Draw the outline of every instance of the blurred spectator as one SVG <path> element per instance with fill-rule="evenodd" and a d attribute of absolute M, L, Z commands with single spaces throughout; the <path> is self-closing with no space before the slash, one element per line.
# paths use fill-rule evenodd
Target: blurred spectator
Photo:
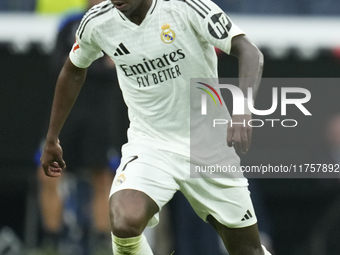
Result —
<path fill-rule="evenodd" d="M 322 144 L 316 148 L 314 148 L 314 152 L 312 154 L 311 162 L 321 164 L 340 164 L 340 113 L 336 113 L 328 116 L 325 120 L 325 124 L 323 130 L 323 136 L 324 144 Z M 329 200 L 332 197 L 337 196 L 337 192 L 340 191 L 340 184 L 339 179 L 318 179 L 317 181 L 323 191 L 323 195 L 327 196 Z M 340 174 L 338 176 L 340 179 Z"/>
<path fill-rule="evenodd" d="M 340 232 L 340 221 L 338 216 L 340 212 L 340 173 L 336 173 L 335 178 L 324 178 L 328 172 L 319 171 L 322 172 L 320 176 L 321 178 L 309 180 L 311 187 L 310 191 L 313 195 L 313 211 L 311 216 L 316 215 L 312 229 L 306 237 L 306 242 L 300 249 L 297 254 L 309 254 L 313 255 L 324 254 L 331 255 L 336 254 L 340 254 L 340 244 L 338 240 Z M 311 160 L 307 163 L 324 164 L 327 166 L 332 165 L 334 169 L 340 170 L 336 164 L 340 164 L 340 112 L 329 115 L 321 122 L 324 123 L 322 132 L 324 144 L 318 145 L 311 154 Z"/>
<path fill-rule="evenodd" d="M 83 244 L 90 243 L 87 234 L 88 230 L 83 228 L 87 223 L 87 215 L 92 215 L 93 227 L 91 241 L 94 245 L 94 252 L 89 251 L 88 247 L 79 245 L 80 249 L 73 250 L 65 247 L 62 254 L 91 254 L 102 255 L 111 254 L 110 228 L 108 212 L 108 197 L 113 176 L 108 166 L 115 169 L 119 165 L 120 147 L 126 142 L 127 116 L 127 109 L 123 101 L 117 80 L 114 64 L 107 55 L 92 64 L 88 71 L 86 81 L 60 135 L 64 152 L 64 158 L 68 165 L 64 177 L 55 179 L 44 176 L 42 169 L 39 165 L 38 173 L 40 185 L 40 200 L 44 233 L 42 245 L 42 254 L 56 254 L 60 243 L 71 242 L 67 238 L 74 238 L 78 241 L 80 236 L 86 239 Z M 76 13 L 65 18 L 60 27 L 55 52 L 52 59 L 54 81 L 70 51 L 75 39 L 75 34 L 84 13 Z M 91 194 L 84 184 L 83 179 L 90 179 L 93 193 L 92 205 L 88 205 L 87 201 L 91 200 Z M 64 221 L 68 227 L 72 225 L 73 234 L 63 232 Z M 102 1 L 98 0 L 89 0 L 89 7 Z M 70 179 L 70 171 L 75 177 Z"/>
<path fill-rule="evenodd" d="M 326 139 L 328 146 L 329 150 L 330 162 L 334 162 L 335 163 L 340 164 L 340 113 L 331 116 L 326 126 L 325 135 L 326 135 Z"/>

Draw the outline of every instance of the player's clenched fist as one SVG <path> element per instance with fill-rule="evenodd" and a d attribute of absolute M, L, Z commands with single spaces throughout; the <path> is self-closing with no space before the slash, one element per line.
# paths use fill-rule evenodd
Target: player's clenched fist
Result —
<path fill-rule="evenodd" d="M 46 141 L 44 149 L 40 160 L 44 171 L 47 176 L 54 177 L 58 177 L 60 176 L 63 169 L 65 169 L 66 165 L 62 157 L 62 149 L 60 145 L 59 139 L 56 141 Z"/>

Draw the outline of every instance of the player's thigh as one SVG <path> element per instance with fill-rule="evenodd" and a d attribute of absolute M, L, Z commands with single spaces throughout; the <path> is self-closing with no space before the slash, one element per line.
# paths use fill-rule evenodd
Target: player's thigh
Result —
<path fill-rule="evenodd" d="M 126 215 L 133 218 L 136 211 L 140 210 L 148 221 L 147 226 L 154 226 L 158 224 L 158 213 L 162 208 L 173 196 L 179 187 L 172 174 L 172 166 L 167 160 L 166 155 L 156 149 L 146 146 L 134 145 L 132 146 L 128 145 L 123 147 L 123 156 L 115 177 L 111 186 L 110 199 L 110 211 L 113 216 L 124 213 Z"/>
<path fill-rule="evenodd" d="M 207 222 L 207 216 L 211 215 L 222 224 L 230 228 L 241 228 L 250 226 L 258 222 L 255 213 L 248 188 L 247 186 L 229 186 L 229 180 L 222 178 L 213 179 L 205 178 L 207 179 L 200 178 L 195 179 L 191 179 L 181 184 L 180 190 L 187 198 L 193 208 L 200 218 Z M 240 181 L 240 185 L 247 185 L 246 179 L 245 182 Z"/>
<path fill-rule="evenodd" d="M 210 223 L 217 231 L 223 240 L 226 247 L 231 255 L 262 255 L 262 251 L 257 226 L 257 220 L 248 189 L 246 180 L 239 180 L 239 186 L 230 186 L 231 183 L 237 184 L 237 180 L 230 180 L 223 178 L 219 178 L 211 179 L 208 178 L 204 179 L 199 179 L 194 182 L 190 180 L 185 182 L 181 187 L 181 190 L 188 199 L 190 203 L 198 215 L 205 221 Z"/>
<path fill-rule="evenodd" d="M 129 228 L 133 228 L 132 230 L 137 232 L 137 235 L 142 232 L 147 225 L 150 220 L 159 210 L 157 204 L 147 195 L 143 192 L 137 190 L 129 189 L 121 190 L 113 194 L 110 198 L 110 211 L 111 227 L 112 231 L 125 229 Z"/>
<path fill-rule="evenodd" d="M 252 225 L 247 227 L 239 228 L 230 228 L 222 224 L 216 220 L 213 216 L 209 215 L 207 218 L 208 221 L 214 228 L 218 233 L 222 239 L 228 251 L 231 255 L 237 254 L 238 255 L 262 255 L 262 249 L 260 240 L 258 230 L 257 224 Z"/>

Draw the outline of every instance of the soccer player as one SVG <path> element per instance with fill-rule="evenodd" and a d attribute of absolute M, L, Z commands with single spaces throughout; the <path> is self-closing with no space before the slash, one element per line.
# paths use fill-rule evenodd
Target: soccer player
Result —
<path fill-rule="evenodd" d="M 251 202 L 246 178 L 190 178 L 190 166 L 196 163 L 190 157 L 190 78 L 217 78 L 217 60 L 213 45 L 239 59 L 239 86 L 246 96 L 247 87 L 252 87 L 255 98 L 262 72 L 263 57 L 260 52 L 218 6 L 208 0 L 113 0 L 103 2 L 90 10 L 84 17 L 76 33 L 76 41 L 60 74 L 57 82 L 50 123 L 45 146 L 41 160 L 46 176 L 59 177 L 65 166 L 58 136 L 86 77 L 86 69 L 95 60 L 103 56 L 103 52 L 110 56 L 116 64 L 118 76 L 124 99 L 129 109 L 130 126 L 128 132 L 128 143 L 123 146 L 121 164 L 111 187 L 110 200 L 110 211 L 113 251 L 114 255 L 127 254 L 149 255 L 153 254 L 143 234 L 144 227 L 158 224 L 158 213 L 178 189 L 184 194 L 198 215 L 216 229 L 231 255 L 255 255 L 270 254 L 260 243 L 255 213 Z M 233 147 L 245 153 L 249 149 L 251 138 L 251 128 L 243 125 L 235 125 L 225 130 L 218 142 L 212 145 L 207 138 L 202 146 L 211 148 L 210 153 L 221 164 L 239 164 L 239 159 Z M 234 122 L 252 119 L 250 114 L 231 116 Z M 222 108 L 226 120 L 231 118 L 226 108 Z"/>

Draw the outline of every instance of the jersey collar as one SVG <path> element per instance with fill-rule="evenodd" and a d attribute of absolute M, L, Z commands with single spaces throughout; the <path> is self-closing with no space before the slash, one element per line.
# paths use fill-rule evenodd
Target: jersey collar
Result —
<path fill-rule="evenodd" d="M 152 15 L 155 11 L 156 8 L 159 1 L 162 1 L 160 0 L 153 0 L 151 5 L 146 15 L 144 20 L 147 19 L 148 16 Z M 120 17 L 123 21 L 129 21 L 129 19 L 121 12 L 117 9 L 116 10 Z M 145 21 L 141 22 L 144 23 L 144 22 Z"/>
<path fill-rule="evenodd" d="M 148 11 L 146 16 L 151 15 L 153 14 L 157 5 L 157 2 L 161 0 L 153 0 L 153 1 Z"/>

